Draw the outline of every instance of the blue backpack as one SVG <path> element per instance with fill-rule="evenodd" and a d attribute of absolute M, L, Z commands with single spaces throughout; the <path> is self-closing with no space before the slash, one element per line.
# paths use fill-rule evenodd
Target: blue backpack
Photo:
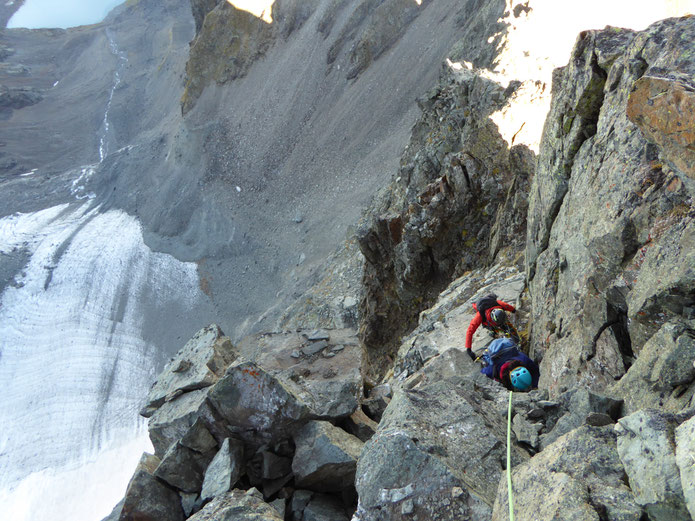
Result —
<path fill-rule="evenodd" d="M 518 346 L 512 339 L 505 337 L 499 338 L 492 341 L 482 356 L 483 366 L 493 366 L 496 360 L 505 355 L 510 354 L 514 351 L 518 352 Z"/>

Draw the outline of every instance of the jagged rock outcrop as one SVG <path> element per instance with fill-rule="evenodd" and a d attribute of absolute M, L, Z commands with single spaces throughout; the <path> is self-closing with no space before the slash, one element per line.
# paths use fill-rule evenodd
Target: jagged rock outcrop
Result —
<path fill-rule="evenodd" d="M 417 313 L 426 308 L 454 277 L 486 263 L 497 254 L 503 241 L 509 246 L 521 244 L 525 231 L 525 207 L 523 191 L 533 170 L 534 154 L 524 146 L 509 147 L 488 115 L 502 107 L 517 85 L 512 83 L 507 89 L 464 68 L 449 71 L 439 86 L 419 102 L 424 114 L 414 127 L 411 140 L 404 154 L 398 178 L 381 195 L 375 207 L 358 232 L 359 246 L 366 260 L 363 284 L 365 293 L 361 306 L 361 335 L 366 345 L 371 370 L 378 371 L 393 354 L 398 337 L 415 326 Z"/>
<path fill-rule="evenodd" d="M 185 517 L 177 492 L 153 477 L 160 462 L 155 456 L 144 454 L 128 486 L 125 497 L 118 519 L 122 521 L 155 521 L 163 519 L 170 519 L 174 521 L 183 521 Z"/>
<path fill-rule="evenodd" d="M 191 45 L 190 56 L 186 67 L 187 81 L 185 90 L 181 100 L 182 110 L 184 114 L 190 110 L 206 86 L 213 82 L 224 83 L 244 75 L 252 63 L 263 55 L 273 42 L 274 32 L 272 26 L 252 13 L 238 9 L 228 2 L 219 2 L 212 10 L 205 15 L 202 25 Z"/>
<path fill-rule="evenodd" d="M 334 424 L 342 422 L 357 425 L 352 419 L 362 400 L 361 353 L 354 330 L 316 330 L 256 335 L 246 338 L 234 347 L 216 325 L 203 329 L 174 357 L 152 389 L 144 413 L 151 415 L 148 428 L 157 456 L 143 455 L 147 468 L 136 473 L 121 510 L 120 519 L 129 519 L 124 512 L 145 512 L 170 508 L 181 519 L 229 519 L 246 516 L 251 519 L 283 519 L 285 507 L 297 487 L 305 489 L 310 499 L 302 505 L 303 518 L 324 521 L 348 517 L 353 509 L 355 468 L 363 442 Z M 243 492 L 250 487 L 257 487 L 261 492 Z M 264 500 L 279 503 L 270 507 Z"/>
<path fill-rule="evenodd" d="M 658 134 L 655 113 L 677 109 L 678 95 L 665 93 L 654 107 L 645 97 L 645 78 L 686 73 L 695 67 L 687 48 L 664 43 L 685 41 L 695 36 L 695 20 L 690 18 L 664 20 L 639 33 L 616 28 L 580 33 L 568 66 L 555 72 L 552 105 L 546 122 L 537 169 L 531 189 L 526 253 L 532 308 L 532 344 L 538 352 L 544 351 L 541 383 L 555 394 L 578 383 L 602 391 L 624 376 L 653 336 L 666 324 L 676 325 L 691 318 L 695 282 L 693 269 L 693 216 L 691 200 L 695 189 L 687 173 L 672 157 L 683 144 Z M 693 380 L 686 378 L 649 386 L 656 397 L 688 393 Z M 653 377 L 633 371 L 628 380 L 651 382 Z M 628 110 L 640 126 L 636 126 L 628 116 Z M 638 396 L 649 392 L 639 387 Z"/>
<path fill-rule="evenodd" d="M 354 487 L 356 464 L 361 452 L 363 444 L 360 440 L 327 422 L 319 421 L 308 422 L 294 437 L 296 451 L 292 465 L 296 483 L 299 487 L 322 492 L 343 491 Z"/>
<path fill-rule="evenodd" d="M 228 337 L 224 336 L 219 326 L 213 324 L 199 331 L 176 355 L 165 367 L 153 385 L 141 414 L 146 417 L 151 416 L 164 402 L 172 399 L 185 392 L 196 390 L 211 386 L 223 375 L 225 370 L 236 358 L 238 354 Z"/>

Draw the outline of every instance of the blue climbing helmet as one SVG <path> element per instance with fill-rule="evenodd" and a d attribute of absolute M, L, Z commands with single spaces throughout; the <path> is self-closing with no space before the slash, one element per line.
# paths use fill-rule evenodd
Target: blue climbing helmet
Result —
<path fill-rule="evenodd" d="M 529 371 L 524 367 L 518 367 L 510 372 L 510 379 L 513 386 L 515 390 L 520 391 L 526 391 L 531 387 L 532 383 L 532 377 Z"/>

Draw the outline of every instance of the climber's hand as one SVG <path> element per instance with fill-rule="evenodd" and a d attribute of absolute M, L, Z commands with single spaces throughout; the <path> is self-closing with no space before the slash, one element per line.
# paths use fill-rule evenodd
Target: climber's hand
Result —
<path fill-rule="evenodd" d="M 468 355 L 471 359 L 471 360 L 476 361 L 476 356 L 472 349 L 467 349 L 466 351 Z"/>

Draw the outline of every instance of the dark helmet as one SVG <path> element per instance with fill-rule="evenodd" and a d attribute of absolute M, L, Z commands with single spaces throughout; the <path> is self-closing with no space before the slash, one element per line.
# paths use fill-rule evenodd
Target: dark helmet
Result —
<path fill-rule="evenodd" d="M 511 383 L 514 389 L 520 391 L 526 391 L 531 387 L 532 383 L 532 377 L 529 371 L 524 367 L 517 367 L 510 372 L 510 377 Z"/>
<path fill-rule="evenodd" d="M 506 314 L 503 310 L 499 308 L 494 308 L 490 313 L 490 317 L 492 322 L 497 325 L 502 325 L 506 323 Z"/>

